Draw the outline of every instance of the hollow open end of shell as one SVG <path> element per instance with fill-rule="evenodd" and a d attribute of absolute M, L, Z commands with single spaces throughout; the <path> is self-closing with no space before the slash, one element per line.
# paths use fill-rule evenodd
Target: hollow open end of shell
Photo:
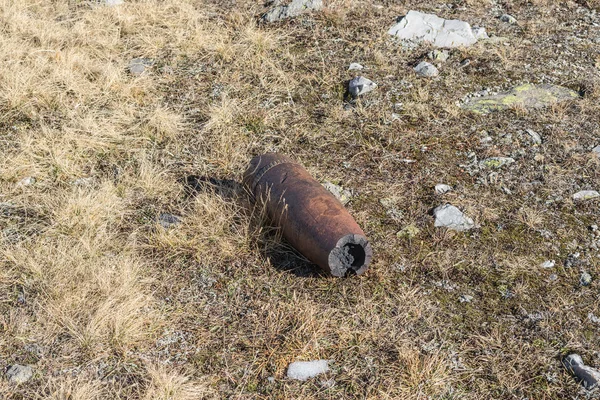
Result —
<path fill-rule="evenodd" d="M 353 275 L 359 275 L 366 271 L 372 257 L 372 248 L 365 236 L 355 234 L 349 234 L 341 238 L 337 243 L 335 248 L 331 250 L 328 259 L 329 268 L 332 275 L 338 277 L 345 277 Z"/>

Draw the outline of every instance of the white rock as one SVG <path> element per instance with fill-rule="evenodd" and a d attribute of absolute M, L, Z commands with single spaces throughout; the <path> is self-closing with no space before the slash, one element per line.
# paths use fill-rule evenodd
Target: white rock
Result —
<path fill-rule="evenodd" d="M 352 79 L 349 83 L 349 87 L 348 89 L 350 94 L 354 97 L 356 97 L 369 92 L 373 90 L 377 87 L 377 84 L 370 80 L 361 76 L 359 76 Z"/>
<path fill-rule="evenodd" d="M 123 4 L 123 0 L 104 0 L 104 3 L 108 6 L 117 6 Z"/>
<path fill-rule="evenodd" d="M 542 268 L 549 269 L 554 267 L 556 263 L 555 260 L 547 260 L 540 265 Z"/>
<path fill-rule="evenodd" d="M 284 19 L 295 17 L 308 12 L 321 10 L 323 7 L 323 0 L 294 0 L 288 5 L 277 6 L 267 12 L 263 17 L 264 21 L 269 22 L 275 22 Z"/>
<path fill-rule="evenodd" d="M 600 193 L 594 190 L 585 190 L 575 193 L 573 196 L 573 200 L 580 201 L 592 199 L 599 197 L 600 197 Z"/>
<path fill-rule="evenodd" d="M 468 23 L 460 20 L 446 20 L 435 15 L 422 13 L 417 11 L 411 10 L 395 25 L 389 29 L 388 33 L 400 39 L 419 43 L 422 42 L 429 42 L 438 47 L 449 48 L 463 46 L 470 46 L 478 41 Z"/>
<path fill-rule="evenodd" d="M 148 68 L 154 65 L 154 60 L 147 58 L 135 58 L 130 61 L 128 68 L 130 73 L 135 76 L 139 76 L 143 74 Z"/>
<path fill-rule="evenodd" d="M 484 27 L 473 27 L 472 30 L 473 34 L 477 40 L 488 39 L 489 39 L 489 37 Z"/>
<path fill-rule="evenodd" d="M 21 384 L 26 382 L 33 377 L 33 370 L 31 366 L 25 366 L 16 364 L 11 366 L 10 366 L 6 372 L 6 376 L 9 381 L 14 384 Z"/>
<path fill-rule="evenodd" d="M 312 361 L 301 361 L 292 363 L 288 366 L 287 375 L 288 378 L 303 381 L 327 372 L 329 371 L 329 365 L 328 367 L 329 360 L 316 360 Z"/>
<path fill-rule="evenodd" d="M 597 146 L 592 149 L 592 152 L 596 154 L 596 155 L 600 157 L 600 145 Z"/>
<path fill-rule="evenodd" d="M 434 211 L 435 221 L 434 227 L 445 227 L 452 230 L 459 231 L 466 231 L 474 227 L 474 223 L 472 219 L 466 216 L 456 207 L 448 204 L 437 207 Z"/>
<path fill-rule="evenodd" d="M 363 70 L 364 68 L 364 66 L 358 63 L 351 63 L 349 66 L 348 70 L 352 71 L 353 70 Z"/>
<path fill-rule="evenodd" d="M 473 296 L 464 294 L 466 295 L 460 295 L 459 301 L 462 303 L 470 303 L 474 298 Z"/>
<path fill-rule="evenodd" d="M 35 184 L 36 180 L 35 178 L 30 176 L 31 177 L 28 177 L 24 178 L 17 183 L 17 186 L 21 187 L 28 186 Z"/>
<path fill-rule="evenodd" d="M 435 186 L 435 190 L 436 194 L 442 195 L 451 191 L 452 191 L 452 187 L 446 184 L 436 184 Z"/>
<path fill-rule="evenodd" d="M 433 65 L 427 62 L 423 61 L 418 64 L 414 69 L 417 74 L 418 75 L 422 77 L 434 77 L 440 74 L 437 68 Z"/>
<path fill-rule="evenodd" d="M 508 14 L 505 14 L 500 17 L 500 21 L 511 24 L 515 24 L 517 23 L 517 19 L 514 17 Z"/>
<path fill-rule="evenodd" d="M 542 143 L 542 139 L 540 135 L 536 132 L 531 129 L 526 129 L 526 131 L 530 136 L 531 137 L 533 142 L 538 145 Z"/>

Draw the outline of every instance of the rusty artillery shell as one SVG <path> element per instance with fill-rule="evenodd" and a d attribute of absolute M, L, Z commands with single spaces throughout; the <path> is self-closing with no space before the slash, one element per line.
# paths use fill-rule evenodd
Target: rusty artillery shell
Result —
<path fill-rule="evenodd" d="M 274 153 L 268 153 L 252 159 L 248 168 L 244 175 L 244 184 L 256 201 L 261 202 L 266 208 L 267 214 L 271 221 L 281 227 L 283 235 L 290 244 L 311 261 L 333 276 L 342 277 L 365 272 L 372 257 L 372 248 L 362 230 L 338 200 L 317 181 L 299 164 L 286 156 Z"/>

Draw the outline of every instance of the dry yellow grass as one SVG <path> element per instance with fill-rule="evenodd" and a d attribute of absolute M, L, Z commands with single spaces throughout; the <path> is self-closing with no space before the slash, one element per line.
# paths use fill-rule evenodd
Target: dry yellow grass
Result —
<path fill-rule="evenodd" d="M 34 378 L 20 386 L 0 377 L 0 399 L 195 399 L 199 398 L 396 399 L 564 398 L 577 396 L 579 385 L 563 371 L 558 358 L 567 351 L 579 351 L 589 363 L 600 365 L 594 353 L 600 342 L 588 313 L 598 311 L 598 254 L 587 226 L 598 222 L 597 201 L 577 205 L 568 199 L 575 190 L 600 187 L 600 163 L 588 151 L 599 144 L 597 42 L 571 40 L 571 33 L 588 25 L 587 7 L 598 7 L 595 1 L 568 2 L 559 7 L 549 0 L 503 2 L 505 8 L 520 20 L 516 27 L 500 23 L 489 1 L 471 0 L 449 10 L 432 1 L 387 2 L 382 9 L 359 0 L 329 0 L 324 11 L 272 26 L 256 23 L 264 5 L 257 1 L 131 0 L 113 8 L 86 1 L 4 0 L 0 5 L 0 370 L 14 363 L 33 365 Z M 254 208 L 239 182 L 249 158 L 264 151 L 282 151 L 302 161 L 319 180 L 338 181 L 356 192 L 349 209 L 373 241 L 376 256 L 370 272 L 358 279 L 334 280 L 321 276 L 267 225 L 262 210 Z M 427 45 L 407 51 L 384 34 L 396 17 L 412 8 L 472 21 L 511 43 L 482 44 L 452 51 L 437 80 L 417 79 L 411 68 L 431 50 Z M 505 89 L 516 83 L 544 80 L 586 90 L 581 102 L 538 111 L 516 109 L 483 117 L 468 114 L 456 101 L 485 87 Z M 435 229 L 429 211 L 447 200 L 474 218 L 479 227 L 467 234 Z M 331 358 L 333 372 L 302 384 L 284 378 L 290 361 Z M 352 61 L 369 67 L 362 73 L 379 84 L 378 89 L 351 104 L 344 100 L 344 82 L 355 76 L 346 69 Z M 480 159 L 513 155 L 518 161 L 495 174 L 473 169 Z M 127 72 L 131 58 L 150 58 L 155 62 L 139 77 Z M 164 228 L 158 221 L 162 212 L 178 216 L 182 223 Z M 442 198 L 433 194 L 434 184 L 449 183 L 456 189 Z M 525 128 L 536 129 L 545 139 L 540 146 L 531 146 Z M 585 270 L 595 277 L 591 287 L 578 287 L 579 273 Z M 421 231 L 409 240 L 395 234 L 409 224 Z M 557 259 L 557 269 L 547 272 L 538 266 L 546 259 Z M 559 266 L 573 253 L 582 254 L 573 268 Z M 463 293 L 474 296 L 472 304 L 458 301 Z"/>

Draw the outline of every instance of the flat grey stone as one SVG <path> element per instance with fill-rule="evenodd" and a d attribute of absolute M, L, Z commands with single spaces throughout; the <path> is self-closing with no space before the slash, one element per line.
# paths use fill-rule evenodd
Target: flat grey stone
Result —
<path fill-rule="evenodd" d="M 377 84 L 370 80 L 361 76 L 357 76 L 350 81 L 348 87 L 349 92 L 351 96 L 356 97 L 360 96 L 373 90 L 377 87 Z"/>
<path fill-rule="evenodd" d="M 592 199 L 599 197 L 600 197 L 600 193 L 594 190 L 583 190 L 585 191 L 580 191 L 574 194 L 573 196 L 573 200 L 578 201 L 582 201 Z"/>
<path fill-rule="evenodd" d="M 501 21 L 510 24 L 515 24 L 517 23 L 517 19 L 514 17 L 508 14 L 503 14 L 500 18 Z"/>
<path fill-rule="evenodd" d="M 526 133 L 530 136 L 533 142 L 538 145 L 542 144 L 542 139 L 540 135 L 536 132 L 531 129 L 526 129 Z"/>
<path fill-rule="evenodd" d="M 364 68 L 365 67 L 358 63 L 351 63 L 349 66 L 348 70 L 352 71 L 353 70 L 363 70 Z"/>
<path fill-rule="evenodd" d="M 33 370 L 31 366 L 25 365 L 13 364 L 15 365 L 10 366 L 6 372 L 6 376 L 9 382 L 16 384 L 22 384 L 26 382 L 33 377 Z"/>
<path fill-rule="evenodd" d="M 323 0 L 294 0 L 287 5 L 279 5 L 271 9 L 263 17 L 264 22 L 274 22 L 289 18 L 292 18 L 311 11 L 317 11 L 323 9 Z"/>
<path fill-rule="evenodd" d="M 292 363 L 288 366 L 287 373 L 287 378 L 303 381 L 327 372 L 330 370 L 328 364 L 330 360 L 315 360 L 313 361 L 301 361 Z"/>
<path fill-rule="evenodd" d="M 135 76 L 139 76 L 143 74 L 146 70 L 154 64 L 154 60 L 147 58 L 135 58 L 130 61 L 128 68 L 130 73 Z"/>
<path fill-rule="evenodd" d="M 600 156 L 600 145 L 597 146 L 592 149 L 592 152 L 598 156 Z"/>
<path fill-rule="evenodd" d="M 447 20 L 434 15 L 411 10 L 403 17 L 399 21 L 399 22 L 389 29 L 388 33 L 402 40 L 409 41 L 417 43 L 428 42 L 434 45 L 435 47 L 448 48 L 464 46 L 470 46 L 478 41 L 468 23 L 460 20 Z"/>
<path fill-rule="evenodd" d="M 532 109 L 536 109 L 546 107 L 560 102 L 577 99 L 580 97 L 578 93 L 570 89 L 560 86 L 549 84 L 542 84 L 538 85 L 530 84 L 524 84 L 513 88 L 509 91 L 495 95 L 481 97 L 472 99 L 468 102 L 461 105 L 462 108 L 481 114 L 485 114 L 495 111 L 510 109 L 517 106 Z"/>
<path fill-rule="evenodd" d="M 423 61 L 417 65 L 414 69 L 418 76 L 425 77 L 434 77 L 440 74 L 438 70 L 435 66 L 427 62 Z"/>
<path fill-rule="evenodd" d="M 448 204 L 437 207 L 434 211 L 435 220 L 434 227 L 445 227 L 452 230 L 459 231 L 466 231 L 471 229 L 474 227 L 474 223 L 472 219 L 466 216 L 457 207 Z"/>
<path fill-rule="evenodd" d="M 571 354 L 563 359 L 563 364 L 568 371 L 578 380 L 582 383 L 582 384 L 587 390 L 591 390 L 598 386 L 600 379 L 600 372 L 596 369 L 589 366 L 585 365 L 580 355 L 576 354 Z"/>

